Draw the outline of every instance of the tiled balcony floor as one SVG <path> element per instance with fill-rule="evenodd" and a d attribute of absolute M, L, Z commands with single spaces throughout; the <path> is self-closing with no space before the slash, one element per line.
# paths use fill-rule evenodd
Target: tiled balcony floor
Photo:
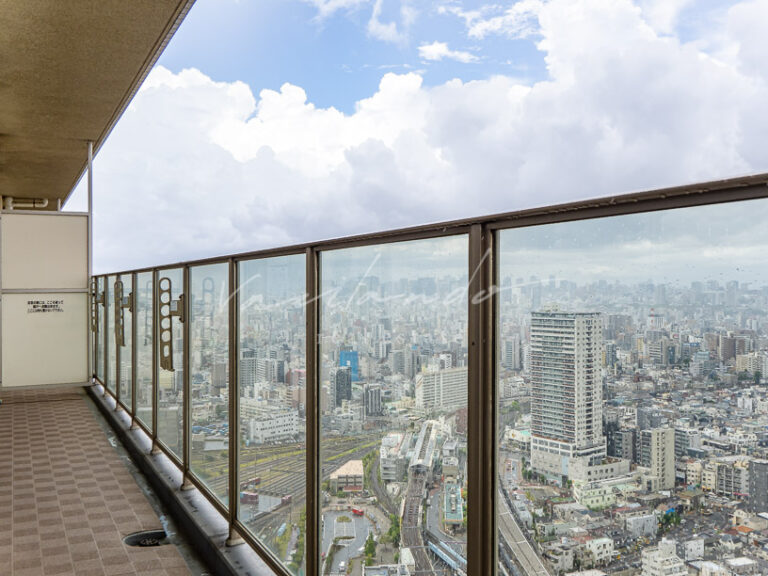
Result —
<path fill-rule="evenodd" d="M 36 391 L 0 390 L 0 562 L 0 574 L 19 576 L 78 575 L 124 575 L 159 576 L 192 574 L 175 545 L 146 548 L 128 547 L 121 541 L 126 535 L 141 530 L 163 528 L 157 515 L 117 452 L 111 445 L 95 414 L 90 400 L 81 387 Z"/>

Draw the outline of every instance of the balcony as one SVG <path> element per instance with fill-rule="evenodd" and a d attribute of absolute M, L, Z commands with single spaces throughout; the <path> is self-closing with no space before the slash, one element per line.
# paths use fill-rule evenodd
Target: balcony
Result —
<path fill-rule="evenodd" d="M 135 38 L 124 54 L 110 42 L 103 48 L 115 58 L 91 70 L 95 85 L 68 87 L 105 98 L 67 117 L 94 120 L 76 134 L 64 134 L 52 124 L 58 144 L 32 139 L 1 192 L 17 191 L 3 217 L 3 403 L 0 410 L 0 451 L 13 465 L 0 470 L 0 507 L 12 520 L 0 529 L 0 573 L 46 574 L 211 572 L 318 576 L 365 564 L 403 573 L 543 576 L 551 572 L 521 524 L 514 500 L 518 485 L 552 500 L 572 498 L 570 487 L 519 474 L 527 455 L 517 446 L 503 446 L 500 439 L 533 416 L 533 432 L 572 440 L 571 416 L 598 412 L 577 402 L 592 386 L 574 383 L 574 357 L 584 346 L 597 348 L 598 335 L 574 343 L 568 323 L 555 320 L 541 330 L 540 357 L 516 371 L 501 366 L 497 334 L 504 325 L 526 326 L 539 310 L 503 299 L 502 279 L 531 276 L 561 278 L 543 290 L 549 300 L 577 312 L 642 316 L 648 306 L 646 276 L 667 289 L 670 312 L 688 332 L 675 331 L 676 345 L 694 351 L 712 324 L 754 330 L 756 342 L 765 341 L 766 303 L 764 244 L 747 223 L 764 222 L 768 206 L 768 174 L 508 213 L 99 275 L 91 274 L 90 212 L 67 217 L 57 209 L 80 174 L 90 174 L 90 162 L 188 7 L 187 2 L 156 2 L 157 11 L 116 36 Z M 169 516 L 182 533 L 170 546 L 148 551 L 128 548 L 121 540 L 132 532 L 162 526 Z M 608 379 L 631 401 L 650 401 L 636 383 L 596 362 L 586 362 L 587 374 Z M 690 371 L 668 390 L 681 397 L 673 409 L 691 412 L 682 393 L 712 394 L 713 380 Z M 604 293 L 598 281 L 612 274 L 625 280 L 620 305 Z M 61 218 L 77 220 L 78 251 L 63 266 L 71 233 L 60 230 Z M 33 269 L 34 286 L 13 285 L 8 262 Z M 705 287 L 713 293 L 733 293 L 732 303 L 692 306 Z M 53 270 L 75 276 L 72 286 L 35 275 Z M 42 322 L 66 315 L 75 302 L 78 316 L 51 329 Z M 596 300 L 573 297 L 571 273 Z M 624 349 L 627 373 L 642 368 Z M 391 459 L 385 479 L 379 476 L 383 458 Z M 96 81 L 103 77 L 117 82 L 106 88 Z M 38 163 L 33 152 L 51 154 Z M 511 463 L 508 479 L 500 463 Z"/>
<path fill-rule="evenodd" d="M 373 250 L 384 260 L 391 254 L 439 253 L 468 263 L 464 278 L 482 261 L 483 245 L 503 255 L 493 260 L 500 270 L 489 269 L 470 285 L 470 294 L 492 293 L 488 280 L 505 269 L 502 247 L 508 233 L 505 227 L 541 214 L 493 216 L 475 223 L 441 224 L 439 236 L 429 229 L 395 231 L 379 235 L 238 255 L 92 277 L 91 282 L 93 383 L 87 388 L 140 468 L 165 487 L 159 490 L 180 515 L 192 518 L 220 558 L 228 558 L 227 550 L 249 549 L 251 561 L 277 573 L 308 571 L 322 564 L 323 516 L 356 500 L 348 494 L 330 506 L 326 485 L 338 468 L 374 452 L 381 438 L 398 427 L 394 413 L 375 415 L 375 428 L 349 428 L 337 406 L 324 401 L 329 360 L 338 354 L 331 346 L 337 329 L 338 310 L 321 278 L 338 278 L 345 270 L 362 260 L 358 251 Z M 494 389 L 494 376 L 479 370 L 497 347 L 492 338 L 479 347 L 485 329 L 492 333 L 501 316 L 495 315 L 484 325 L 483 314 L 492 301 L 469 297 L 464 303 L 447 303 L 454 314 L 463 308 L 469 327 L 466 361 L 469 383 L 467 429 L 450 433 L 468 445 L 467 461 L 481 463 L 487 423 L 498 419 L 496 402 L 485 416 L 481 407 Z M 483 501 L 471 486 L 496 485 L 492 461 L 467 477 L 469 518 L 465 543 L 455 552 L 469 563 L 487 561 L 489 550 L 472 537 L 494 529 L 496 516 L 483 511 Z M 367 300 L 342 299 L 346 311 L 368 323 Z M 395 502 L 385 502 L 383 493 L 377 505 L 359 504 L 371 514 L 398 510 Z M 296 416 L 263 432 L 253 431 L 274 421 L 279 408 Z M 685 201 L 666 192 L 648 194 L 654 205 Z M 306 549 L 287 550 L 279 536 L 293 530 L 293 542 L 304 541 Z M 757 200 L 733 204 L 752 212 L 767 200 Z M 695 196 L 697 203 L 722 198 L 719 191 Z M 414 563 L 433 566 L 429 553 L 415 554 Z M 591 205 L 572 207 L 568 215 L 590 214 Z M 409 548 L 421 549 L 425 542 L 412 533 Z M 215 530 L 236 546 L 216 545 Z M 728 188 L 729 199 L 746 190 L 741 184 Z M 21 403 L 15 393 L 10 394 L 4 410 Z M 561 398 L 542 399 L 552 409 L 561 405 Z M 681 210 L 703 211 L 720 209 L 705 205 Z M 395 304 L 386 315 L 396 320 L 400 312 Z M 430 303 L 438 317 L 444 303 Z M 612 217 L 650 218 L 644 214 Z M 268 504 L 260 509 L 255 494 Z M 359 485 L 373 488 L 372 478 Z M 540 414 L 542 409 L 533 405 L 531 413 Z M 586 219 L 582 227 L 599 221 Z M 17 459 L 16 471 L 25 471 Z M 764 194 L 763 188 L 746 188 Z M 512 229 L 516 235 L 528 228 Z"/>

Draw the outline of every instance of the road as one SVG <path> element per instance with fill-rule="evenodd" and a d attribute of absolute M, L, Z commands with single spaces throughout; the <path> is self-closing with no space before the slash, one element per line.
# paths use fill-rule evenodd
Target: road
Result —
<path fill-rule="evenodd" d="M 501 504 L 502 511 L 499 515 L 499 525 L 500 535 L 508 547 L 512 557 L 521 566 L 523 573 L 527 576 L 551 576 L 542 561 L 522 532 L 510 510 L 503 492 L 499 489 L 499 501 Z"/>
<path fill-rule="evenodd" d="M 344 562 L 348 567 L 352 558 L 358 557 L 363 554 L 365 542 L 371 529 L 371 524 L 368 518 L 356 516 L 344 511 L 326 511 L 323 515 L 321 538 L 321 551 L 326 554 L 326 563 L 331 556 L 331 547 L 335 540 L 338 545 L 332 556 L 332 564 L 330 571 L 336 573 L 341 572 L 340 563 Z M 347 517 L 348 522 L 337 523 L 336 519 L 342 516 Z M 348 536 L 346 538 L 334 540 L 341 536 Z"/>

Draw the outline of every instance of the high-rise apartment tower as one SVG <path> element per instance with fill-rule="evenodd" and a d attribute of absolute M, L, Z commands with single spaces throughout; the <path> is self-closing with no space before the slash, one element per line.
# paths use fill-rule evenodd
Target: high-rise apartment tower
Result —
<path fill-rule="evenodd" d="M 570 459 L 585 458 L 590 462 L 599 462 L 606 454 L 606 445 L 602 430 L 602 386 L 601 369 L 602 347 L 602 325 L 599 313 L 577 313 L 553 311 L 532 312 L 530 332 L 530 369 L 532 392 L 531 410 L 532 418 L 532 466 L 534 470 L 550 475 L 567 477 Z"/>

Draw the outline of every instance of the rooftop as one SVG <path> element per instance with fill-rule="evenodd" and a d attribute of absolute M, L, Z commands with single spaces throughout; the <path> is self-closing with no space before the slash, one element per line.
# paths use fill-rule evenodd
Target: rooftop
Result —
<path fill-rule="evenodd" d="M 344 476 L 363 476 L 364 472 L 364 468 L 362 460 L 350 460 L 331 473 L 331 478 L 334 479 Z"/>

